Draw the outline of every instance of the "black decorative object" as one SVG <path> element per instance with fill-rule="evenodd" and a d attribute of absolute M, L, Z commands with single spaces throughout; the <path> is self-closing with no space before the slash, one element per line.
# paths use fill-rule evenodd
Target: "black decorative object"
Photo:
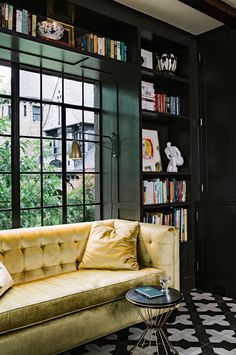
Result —
<path fill-rule="evenodd" d="M 177 58 L 174 54 L 170 53 L 163 53 L 162 55 L 158 55 L 156 56 L 157 62 L 157 70 L 163 72 L 173 75 L 174 75 L 175 72 L 177 67 Z"/>

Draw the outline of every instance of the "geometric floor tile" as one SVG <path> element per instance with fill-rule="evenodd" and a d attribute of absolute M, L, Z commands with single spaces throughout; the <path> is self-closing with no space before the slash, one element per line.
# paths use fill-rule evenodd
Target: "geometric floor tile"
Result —
<path fill-rule="evenodd" d="M 203 321 L 202 320 L 203 325 L 211 325 L 218 324 L 224 326 L 228 326 L 231 324 L 225 320 L 225 316 L 223 315 L 216 315 L 212 316 L 206 315 L 201 314 L 200 317 Z"/>
<path fill-rule="evenodd" d="M 179 306 L 176 317 L 174 322 L 166 323 L 166 331 L 169 339 L 179 355 L 236 355 L 236 303 L 233 299 L 212 294 L 194 289 L 189 292 L 184 294 L 184 299 Z M 145 327 L 143 323 L 140 323 L 89 343 L 57 355 L 128 355 L 136 343 Z M 150 348 L 151 355 L 157 355 L 156 348 L 153 343 Z M 133 355 L 143 355 L 147 354 L 148 349 L 141 350 Z M 148 339 L 149 334 L 145 335 Z"/>

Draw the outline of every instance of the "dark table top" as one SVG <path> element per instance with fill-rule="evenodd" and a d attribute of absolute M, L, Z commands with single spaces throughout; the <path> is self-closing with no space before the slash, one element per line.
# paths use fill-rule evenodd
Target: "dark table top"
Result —
<path fill-rule="evenodd" d="M 159 296 L 151 299 L 136 292 L 134 287 L 134 289 L 129 290 L 126 294 L 126 299 L 130 302 L 136 305 L 141 307 L 154 308 L 165 308 L 176 305 L 176 304 L 180 303 L 183 298 L 182 294 L 177 290 L 172 288 L 169 288 L 167 293 L 162 296 Z M 152 287 L 161 290 L 161 286 L 150 286 Z"/>

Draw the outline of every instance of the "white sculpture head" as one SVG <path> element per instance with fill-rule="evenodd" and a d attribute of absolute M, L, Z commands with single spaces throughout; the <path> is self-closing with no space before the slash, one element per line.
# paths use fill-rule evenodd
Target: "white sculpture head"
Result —
<path fill-rule="evenodd" d="M 169 142 L 168 141 L 167 146 L 165 149 L 165 153 L 168 159 L 170 160 L 167 168 L 167 172 L 177 172 L 178 170 L 177 166 L 179 166 L 183 165 L 184 161 L 184 160 L 179 150 L 176 146 L 171 146 L 171 142 Z"/>

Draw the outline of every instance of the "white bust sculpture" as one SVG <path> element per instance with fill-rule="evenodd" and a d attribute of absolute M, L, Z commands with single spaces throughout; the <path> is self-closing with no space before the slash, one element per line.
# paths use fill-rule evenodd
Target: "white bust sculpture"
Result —
<path fill-rule="evenodd" d="M 170 160 L 168 165 L 167 168 L 167 172 L 178 172 L 178 170 L 177 166 L 179 166 L 183 165 L 184 161 L 183 157 L 182 157 L 180 152 L 178 148 L 174 146 L 171 146 L 171 142 L 169 142 L 168 141 L 167 146 L 165 149 L 165 153 L 168 159 Z"/>

